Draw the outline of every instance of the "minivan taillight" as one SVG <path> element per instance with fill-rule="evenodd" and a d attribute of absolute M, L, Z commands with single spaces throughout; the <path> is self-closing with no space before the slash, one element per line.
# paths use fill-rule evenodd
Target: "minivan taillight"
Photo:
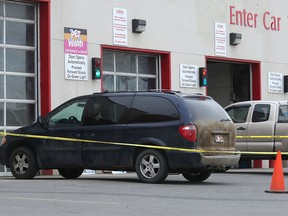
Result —
<path fill-rule="evenodd" d="M 197 128 L 196 126 L 191 124 L 192 125 L 184 125 L 179 127 L 179 131 L 182 136 L 186 139 L 190 141 L 195 142 L 197 141 Z"/>

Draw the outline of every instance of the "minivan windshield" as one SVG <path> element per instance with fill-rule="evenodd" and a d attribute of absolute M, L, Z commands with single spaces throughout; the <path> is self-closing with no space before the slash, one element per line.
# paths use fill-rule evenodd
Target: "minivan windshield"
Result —
<path fill-rule="evenodd" d="M 231 121 L 230 117 L 229 116 L 223 108 L 216 102 L 212 99 L 206 99 L 208 98 L 203 99 L 199 98 L 185 98 L 184 100 L 191 114 L 191 117 L 193 121 Z"/>

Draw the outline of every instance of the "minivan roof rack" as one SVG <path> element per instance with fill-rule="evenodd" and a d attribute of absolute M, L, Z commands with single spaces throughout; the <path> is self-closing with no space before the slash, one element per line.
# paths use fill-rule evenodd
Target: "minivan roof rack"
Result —
<path fill-rule="evenodd" d="M 171 93 L 175 93 L 173 94 L 178 93 L 182 93 L 180 91 L 168 89 L 150 89 L 147 91 L 156 92 Z"/>
<path fill-rule="evenodd" d="M 134 90 L 133 91 L 127 90 L 106 90 L 102 92 L 95 92 L 92 94 L 97 94 L 101 93 L 99 94 L 104 93 L 122 93 L 125 92 L 123 93 L 131 92 L 129 93 L 138 92 Z"/>
<path fill-rule="evenodd" d="M 129 93 L 138 92 L 157 92 L 162 93 L 179 94 L 186 94 L 181 92 L 182 91 L 167 89 L 150 89 L 148 90 L 143 91 L 127 90 L 106 90 L 103 92 L 96 92 L 92 94 L 107 93 L 124 93 L 131 92 Z M 197 95 L 202 95 L 204 94 L 200 93 L 195 92 L 197 93 L 193 93 L 191 94 Z M 192 93 L 188 93 L 190 94 Z"/>

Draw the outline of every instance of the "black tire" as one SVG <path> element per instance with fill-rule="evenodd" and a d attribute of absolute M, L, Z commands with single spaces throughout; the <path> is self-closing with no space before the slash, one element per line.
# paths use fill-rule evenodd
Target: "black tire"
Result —
<path fill-rule="evenodd" d="M 166 178 L 169 172 L 169 169 L 167 161 L 163 153 L 153 149 L 147 149 L 140 153 L 136 159 L 135 168 L 137 175 L 140 180 L 145 183 L 159 183 L 163 182 Z"/>
<path fill-rule="evenodd" d="M 38 171 L 37 159 L 35 154 L 30 148 L 26 147 L 19 147 L 12 152 L 9 163 L 10 169 L 13 175 L 16 179 L 31 179 L 35 177 Z"/>
<path fill-rule="evenodd" d="M 58 169 L 60 175 L 67 179 L 74 179 L 79 177 L 83 173 L 84 169 L 80 169 L 64 168 L 60 168 L 62 169 Z"/>
<path fill-rule="evenodd" d="M 206 180 L 211 174 L 211 172 L 207 171 L 199 171 L 201 172 L 187 173 L 182 173 L 183 177 L 187 180 L 191 182 L 201 182 Z"/>

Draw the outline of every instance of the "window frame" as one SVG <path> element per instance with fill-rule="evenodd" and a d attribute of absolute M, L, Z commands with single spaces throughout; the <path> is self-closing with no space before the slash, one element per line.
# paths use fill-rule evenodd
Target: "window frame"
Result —
<path fill-rule="evenodd" d="M 0 111 L 3 112 L 3 124 L 0 125 L 0 130 L 8 131 L 12 131 L 16 129 L 25 124 L 28 124 L 36 120 L 39 112 L 38 100 L 39 100 L 38 91 L 39 87 L 38 74 L 39 70 L 38 59 L 39 51 L 38 53 L 39 34 L 38 36 L 39 20 L 39 5 L 35 3 L 29 3 L 10 1 L 1 1 L 1 5 L 3 13 L 0 17 L 0 19 L 3 23 L 3 40 L 0 45 L 0 49 L 3 49 L 3 68 L 0 69 L 0 74 L 3 78 L 3 94 L 0 100 L 1 103 L 4 109 Z M 34 25 L 34 32 L 32 33 L 34 37 L 33 45 L 27 45 L 7 44 L 6 35 L 6 22 L 10 22 L 14 22 L 32 25 Z M 29 62 L 33 65 L 34 71 L 8 71 L 7 65 L 7 49 L 12 49 L 16 50 L 34 52 L 33 62 Z M 23 124 L 15 125 L 9 124 L 7 116 L 8 109 L 8 105 L 12 105 L 16 107 L 21 104 L 28 105 L 28 107 L 35 107 L 31 110 L 26 110 L 29 114 L 32 112 L 31 118 L 24 120 Z M 23 97 L 8 98 L 8 85 L 7 81 L 9 77 L 13 79 L 13 77 L 20 78 L 25 80 L 25 86 L 29 91 L 33 91 L 32 98 L 26 95 Z M 17 6 L 19 5 L 32 6 L 34 13 L 34 20 L 24 18 L 10 17 L 6 16 L 6 4 L 13 5 Z M 33 85 L 29 86 L 29 83 L 27 83 L 27 79 L 35 79 L 32 81 Z M 26 60 L 26 68 L 27 66 L 27 58 Z"/>
<path fill-rule="evenodd" d="M 103 91 L 117 91 L 121 90 L 118 85 L 117 82 L 120 77 L 134 78 L 136 79 L 135 88 L 129 89 L 129 87 L 128 86 L 128 90 L 135 91 L 147 90 L 151 88 L 145 89 L 139 89 L 139 85 L 140 81 L 141 78 L 148 79 L 155 79 L 155 89 L 157 89 L 161 88 L 160 77 L 160 56 L 156 54 L 143 53 L 133 52 L 119 51 L 113 50 L 106 49 L 102 50 L 102 56 L 103 56 L 105 52 L 109 52 L 113 54 L 113 71 L 111 71 L 105 70 L 105 61 L 104 57 L 102 61 L 103 75 L 103 88 L 102 86 Z M 129 72 L 117 71 L 117 65 L 116 67 L 117 58 L 116 60 L 117 54 L 124 54 L 134 56 L 136 57 L 135 64 L 136 64 L 135 69 L 136 69 L 135 73 L 133 72 Z M 152 57 L 156 59 L 155 63 L 155 67 L 156 69 L 155 74 L 140 74 L 138 64 L 139 66 L 139 57 L 142 57 L 140 56 Z M 113 90 L 111 89 L 106 89 L 105 86 L 105 76 L 107 75 L 113 77 Z"/>

